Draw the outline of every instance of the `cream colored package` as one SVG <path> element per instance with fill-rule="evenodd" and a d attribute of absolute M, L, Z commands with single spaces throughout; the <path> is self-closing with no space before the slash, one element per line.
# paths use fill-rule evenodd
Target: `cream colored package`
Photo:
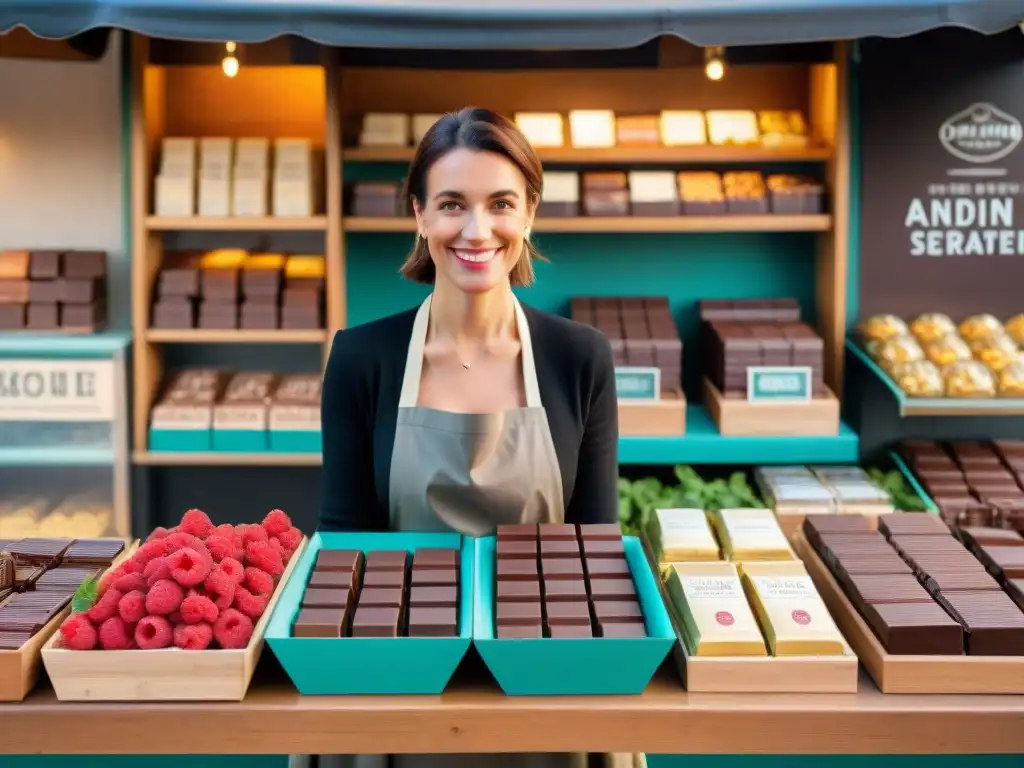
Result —
<path fill-rule="evenodd" d="M 670 565 L 667 588 L 673 611 L 681 622 L 684 642 L 689 655 L 702 657 L 767 656 L 765 642 L 744 592 L 735 565 L 725 562 L 675 563 Z"/>
<path fill-rule="evenodd" d="M 804 656 L 843 655 L 848 647 L 802 563 L 798 561 L 783 562 L 747 562 L 743 568 L 743 585 L 773 656 Z"/>
<path fill-rule="evenodd" d="M 772 510 L 759 508 L 720 509 L 713 519 L 723 550 L 732 561 L 793 560 L 795 556 Z"/>
<path fill-rule="evenodd" d="M 677 508 L 655 510 L 649 524 L 648 534 L 657 552 L 661 563 L 700 561 L 713 561 L 721 559 L 719 546 L 708 522 L 706 514 L 702 509 Z"/>

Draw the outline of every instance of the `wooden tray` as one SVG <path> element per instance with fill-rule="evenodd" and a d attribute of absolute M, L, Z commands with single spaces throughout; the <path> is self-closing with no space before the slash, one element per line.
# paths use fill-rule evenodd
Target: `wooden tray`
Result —
<path fill-rule="evenodd" d="M 58 646 L 59 634 L 54 635 L 42 648 L 43 662 L 59 701 L 241 701 L 245 696 L 264 645 L 264 632 L 277 602 L 307 543 L 305 537 L 293 555 L 246 648 L 234 650 L 185 651 L 175 648 L 154 650 L 104 651 L 69 651 Z"/>
<path fill-rule="evenodd" d="M 618 406 L 620 435 L 636 437 L 672 437 L 685 435 L 686 429 L 686 401 L 681 389 L 662 393 L 660 401 L 650 402 L 620 400 Z"/>
<path fill-rule="evenodd" d="M 936 694 L 1024 694 L 1024 655 L 1017 657 L 925 656 L 889 655 L 874 632 L 855 608 L 828 568 L 801 533 L 795 537 L 793 544 L 837 623 L 882 693 Z"/>
<path fill-rule="evenodd" d="M 687 691 L 711 693 L 855 693 L 858 689 L 858 658 L 848 645 L 846 654 L 834 656 L 740 657 L 691 657 L 687 653 L 681 629 L 681 622 L 665 588 L 664 581 L 660 579 L 659 588 L 678 639 L 673 648 L 673 655 Z M 658 565 L 654 561 L 650 549 L 644 547 L 657 574 Z"/>
<path fill-rule="evenodd" d="M 838 436 L 840 427 L 840 404 L 838 398 L 826 387 L 824 396 L 815 398 L 805 403 L 751 403 L 745 399 L 725 397 L 706 377 L 703 381 L 704 404 L 722 436 Z"/>
<path fill-rule="evenodd" d="M 18 650 L 0 650 L 0 701 L 9 702 L 22 701 L 35 686 L 38 680 L 41 663 L 41 650 L 44 645 L 56 632 L 71 610 L 70 604 L 60 612 L 35 635 Z M 127 540 L 125 548 L 113 562 L 111 567 L 115 566 L 132 554 L 138 545 L 138 541 Z"/>

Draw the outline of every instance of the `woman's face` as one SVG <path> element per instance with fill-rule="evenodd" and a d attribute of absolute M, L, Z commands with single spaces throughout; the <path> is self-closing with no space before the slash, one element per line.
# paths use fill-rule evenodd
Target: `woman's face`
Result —
<path fill-rule="evenodd" d="M 500 154 L 458 148 L 445 155 L 430 168 L 426 179 L 425 200 L 414 203 L 419 235 L 426 240 L 438 281 L 446 280 L 465 293 L 482 293 L 508 282 L 510 273 L 523 252 L 528 229 L 532 222 L 534 209 L 527 197 L 525 178 L 516 166 Z"/>

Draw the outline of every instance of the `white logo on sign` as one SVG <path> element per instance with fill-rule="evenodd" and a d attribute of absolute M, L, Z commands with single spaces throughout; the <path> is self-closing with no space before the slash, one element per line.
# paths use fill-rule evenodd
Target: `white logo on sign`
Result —
<path fill-rule="evenodd" d="M 939 128 L 939 138 L 945 149 L 953 156 L 964 161 L 977 164 L 990 163 L 1008 156 L 1017 148 L 1024 136 L 1021 122 L 1013 116 L 988 103 L 976 103 L 946 120 Z"/>

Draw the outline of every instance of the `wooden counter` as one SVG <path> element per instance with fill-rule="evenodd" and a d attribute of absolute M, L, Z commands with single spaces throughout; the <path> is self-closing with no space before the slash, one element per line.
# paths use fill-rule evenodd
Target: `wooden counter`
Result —
<path fill-rule="evenodd" d="M 57 702 L 45 683 L 23 703 L 0 705 L 0 754 L 224 754 L 373 753 L 386 744 L 391 752 L 561 751 L 761 754 L 945 754 L 1024 753 L 1024 696 L 952 696 L 882 695 L 865 676 L 859 694 L 815 695 L 687 694 L 669 671 L 661 672 L 644 695 L 636 697 L 506 698 L 475 668 L 453 683 L 443 697 L 299 697 L 266 653 L 246 701 L 241 703 L 165 704 L 82 704 Z"/>

